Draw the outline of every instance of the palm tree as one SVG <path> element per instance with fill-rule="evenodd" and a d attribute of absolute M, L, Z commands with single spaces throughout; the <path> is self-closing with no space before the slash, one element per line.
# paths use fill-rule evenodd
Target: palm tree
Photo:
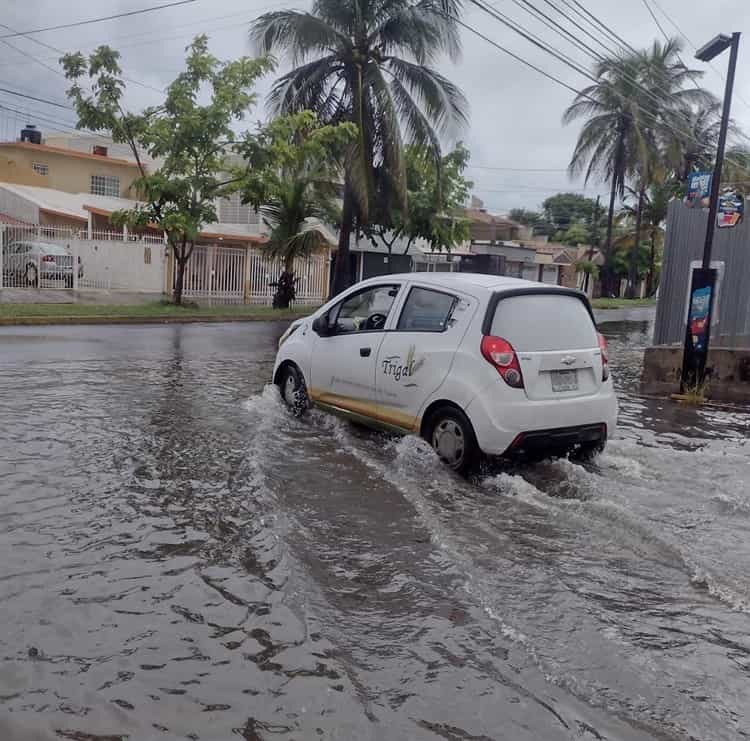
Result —
<path fill-rule="evenodd" d="M 630 245 L 630 280 L 633 287 L 635 282 L 633 275 L 633 255 L 636 255 L 636 277 L 641 258 L 641 234 L 644 226 L 648 235 L 649 241 L 648 266 L 646 274 L 646 291 L 649 296 L 653 294 L 657 251 L 663 242 L 664 230 L 669 204 L 679 190 L 679 184 L 675 179 L 658 177 L 644 190 L 628 187 L 625 203 L 618 219 L 625 229 L 624 233 L 616 240 L 616 247 Z M 632 199 L 638 205 L 631 205 L 628 201 Z M 628 228 L 635 223 L 635 228 Z"/>
<path fill-rule="evenodd" d="M 677 130 L 672 130 L 671 135 L 665 137 L 664 150 L 665 162 L 674 172 L 680 181 L 686 181 L 690 173 L 697 170 L 711 169 L 715 158 L 720 126 L 721 104 L 715 100 L 702 105 L 694 106 L 686 106 L 677 112 L 680 122 Z"/>
<path fill-rule="evenodd" d="M 440 152 L 439 135 L 448 133 L 466 121 L 467 102 L 460 90 L 431 66 L 443 52 L 456 60 L 460 51 L 460 39 L 456 22 L 461 0 L 315 0 L 311 12 L 285 10 L 266 13 L 254 22 L 250 34 L 261 53 L 281 53 L 290 56 L 294 68 L 275 82 L 268 101 L 275 114 L 311 109 L 326 123 L 351 122 L 358 126 L 358 140 L 349 148 L 344 185 L 342 216 L 332 291 L 336 294 L 350 285 L 349 244 L 355 221 L 366 223 L 373 194 L 376 168 L 386 169 L 401 204 L 406 204 L 406 190 L 402 140 L 429 147 L 437 158 Z"/>
<path fill-rule="evenodd" d="M 579 93 L 564 114 L 563 122 L 567 124 L 579 118 L 586 117 L 569 166 L 571 176 L 585 172 L 586 182 L 597 173 L 610 182 L 610 199 L 607 223 L 607 234 L 603 252 L 605 260 L 602 281 L 606 292 L 612 289 L 613 275 L 607 264 L 612 256 L 612 234 L 616 197 L 623 198 L 628 180 L 635 175 L 642 189 L 647 186 L 655 153 L 664 135 L 676 122 L 676 111 L 694 103 L 707 101 L 706 91 L 683 88 L 686 83 L 697 78 L 701 73 L 687 69 L 678 59 L 681 46 L 676 39 L 662 45 L 657 41 L 649 51 L 622 54 L 601 60 L 593 71 L 597 81 Z"/>
<path fill-rule="evenodd" d="M 271 256 L 280 260 L 284 268 L 274 285 L 276 290 L 273 300 L 273 308 L 287 309 L 296 296 L 297 277 L 294 272 L 294 263 L 297 258 L 309 256 L 312 252 L 330 243 L 329 230 L 325 228 L 326 223 L 332 223 L 336 220 L 335 192 L 332 185 L 327 186 L 305 175 L 284 178 L 274 193 L 260 209 L 264 221 L 270 228 L 269 240 L 265 246 Z"/>

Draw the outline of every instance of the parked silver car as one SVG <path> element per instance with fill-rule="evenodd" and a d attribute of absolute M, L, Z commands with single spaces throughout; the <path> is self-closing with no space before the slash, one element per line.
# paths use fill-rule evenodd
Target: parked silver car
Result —
<path fill-rule="evenodd" d="M 4 271 L 11 285 L 20 286 L 25 285 L 39 287 L 40 280 L 47 281 L 64 281 L 67 288 L 72 288 L 74 280 L 74 258 L 66 248 L 58 244 L 40 241 L 17 241 L 12 243 L 6 248 L 3 262 Z M 83 277 L 83 266 L 79 256 L 77 270 L 79 279 Z"/>

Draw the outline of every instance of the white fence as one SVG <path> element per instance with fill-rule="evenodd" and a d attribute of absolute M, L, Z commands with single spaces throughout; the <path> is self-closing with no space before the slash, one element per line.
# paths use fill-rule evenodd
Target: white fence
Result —
<path fill-rule="evenodd" d="M 186 266 L 183 281 L 183 297 L 201 300 L 208 300 L 218 303 L 244 303 L 244 287 L 247 249 L 237 248 L 209 245 L 210 246 L 196 245 Z M 176 260 L 174 264 L 173 286 L 177 268 Z"/>
<path fill-rule="evenodd" d="M 92 239 L 86 239 L 80 232 L 54 227 L 0 225 L 0 287 L 10 288 L 59 289 L 99 289 L 163 293 L 165 286 L 166 246 L 162 240 L 152 238 L 124 239 L 121 232 L 94 233 Z"/>
<path fill-rule="evenodd" d="M 184 298 L 221 303 L 248 303 L 262 305 L 271 305 L 275 290 L 273 284 L 277 281 L 283 269 L 281 261 L 271 259 L 262 248 L 237 248 L 199 245 L 195 248 L 186 268 L 183 287 Z M 297 278 L 295 305 L 318 305 L 324 302 L 328 294 L 329 268 L 329 258 L 327 252 L 295 260 L 294 271 Z"/>
<path fill-rule="evenodd" d="M 168 246 L 162 239 L 154 237 L 127 237 L 121 232 L 94 232 L 89 240 L 84 232 L 55 227 L 0 225 L 0 288 L 59 289 L 94 289 L 162 294 L 167 289 Z M 231 247 L 220 245 L 197 245 L 189 261 L 184 276 L 183 297 L 201 302 L 271 304 L 275 290 L 274 285 L 284 268 L 282 262 L 270 258 L 262 247 Z M 295 260 L 297 305 L 319 305 L 327 299 L 330 267 L 329 253 L 324 252 Z M 175 284 L 176 266 L 172 259 L 171 288 Z"/>

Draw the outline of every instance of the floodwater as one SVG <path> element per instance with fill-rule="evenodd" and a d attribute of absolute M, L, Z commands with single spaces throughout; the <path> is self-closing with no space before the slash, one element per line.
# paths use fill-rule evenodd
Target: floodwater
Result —
<path fill-rule="evenodd" d="M 646 322 L 604 324 L 621 399 L 621 427 L 604 454 L 586 468 L 563 460 L 514 470 L 491 469 L 468 483 L 443 470 L 425 444 L 413 438 L 392 441 L 317 412 L 300 422 L 288 415 L 267 385 L 280 326 L 271 324 L 0 328 L 0 740 L 108 741 L 152 739 L 355 740 L 750 739 L 750 415 L 736 410 L 688 409 L 636 395 L 642 351 L 649 338 Z"/>

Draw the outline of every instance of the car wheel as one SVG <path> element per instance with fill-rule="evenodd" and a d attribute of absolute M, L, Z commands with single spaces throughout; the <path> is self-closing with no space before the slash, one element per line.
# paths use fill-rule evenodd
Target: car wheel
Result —
<path fill-rule="evenodd" d="M 424 432 L 424 437 L 432 446 L 440 458 L 448 467 L 457 472 L 463 474 L 469 473 L 479 461 L 480 451 L 473 428 L 469 420 L 463 412 L 456 408 L 446 406 L 438 409 L 431 415 Z"/>
<path fill-rule="evenodd" d="M 279 387 L 282 399 L 295 416 L 301 416 L 309 408 L 309 399 L 303 375 L 297 367 L 291 363 L 284 366 L 279 377 Z"/>
<path fill-rule="evenodd" d="M 31 263 L 27 265 L 25 273 L 25 279 L 27 284 L 34 287 L 37 287 L 38 281 L 38 271 L 36 265 Z"/>

